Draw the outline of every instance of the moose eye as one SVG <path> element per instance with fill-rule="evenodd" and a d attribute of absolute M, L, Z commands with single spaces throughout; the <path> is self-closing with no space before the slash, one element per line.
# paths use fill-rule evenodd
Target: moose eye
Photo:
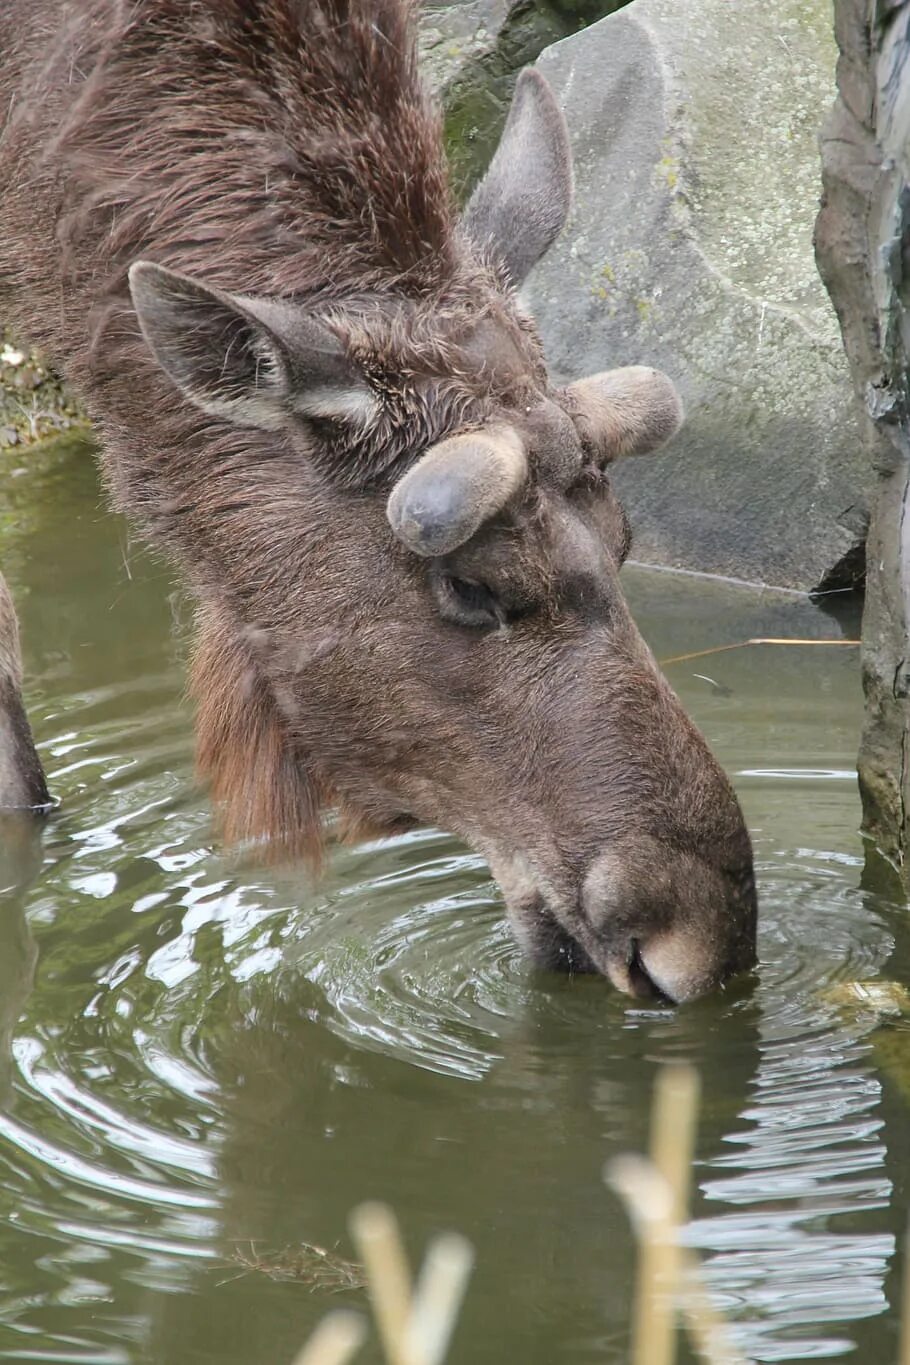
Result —
<path fill-rule="evenodd" d="M 505 622 L 505 613 L 494 592 L 482 583 L 450 575 L 441 575 L 436 582 L 439 604 L 442 615 L 447 619 L 461 625 L 477 627 L 498 627 Z"/>

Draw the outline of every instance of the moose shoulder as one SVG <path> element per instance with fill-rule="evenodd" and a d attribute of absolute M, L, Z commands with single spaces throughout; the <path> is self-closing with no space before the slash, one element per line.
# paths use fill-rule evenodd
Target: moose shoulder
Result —
<path fill-rule="evenodd" d="M 637 634 L 619 583 L 630 532 L 607 476 L 612 459 L 652 450 L 677 429 L 682 409 L 670 381 L 649 368 L 614 369 L 559 389 L 550 384 L 538 335 L 513 292 L 565 223 L 572 181 L 567 128 L 541 75 L 522 74 L 499 151 L 460 220 L 452 204 L 438 120 L 416 74 L 413 4 L 401 0 L 71 0 L 5 0 L 0 17 L 0 300 L 4 313 L 50 354 L 80 393 L 102 436 L 104 473 L 114 498 L 180 566 L 199 603 L 194 673 L 200 769 L 210 782 L 227 836 L 318 858 L 322 808 L 341 808 L 351 830 L 391 831 L 420 819 L 460 834 L 490 861 L 518 938 L 541 965 L 603 973 L 630 994 L 692 998 L 754 962 L 756 906 L 749 839 L 731 787 Z"/>

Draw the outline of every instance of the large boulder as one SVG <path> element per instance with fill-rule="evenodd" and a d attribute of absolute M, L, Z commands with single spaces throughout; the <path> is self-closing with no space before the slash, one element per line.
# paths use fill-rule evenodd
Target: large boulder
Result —
<path fill-rule="evenodd" d="M 809 590 L 854 564 L 865 533 L 869 465 L 863 453 L 835 316 L 815 271 L 811 239 L 820 186 L 817 136 L 834 91 L 835 50 L 829 0 L 763 0 L 757 5 L 725 0 L 635 0 L 630 6 L 545 51 L 539 62 L 566 112 L 575 150 L 578 193 L 569 229 L 533 275 L 526 289 L 555 370 L 569 377 L 617 364 L 648 362 L 665 369 L 680 385 L 688 411 L 687 425 L 669 452 L 617 468 L 615 479 L 633 520 L 636 559 Z"/>

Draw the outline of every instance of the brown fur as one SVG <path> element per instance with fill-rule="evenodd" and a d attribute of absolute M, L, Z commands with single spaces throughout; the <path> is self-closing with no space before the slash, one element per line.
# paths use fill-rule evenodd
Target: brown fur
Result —
<path fill-rule="evenodd" d="M 655 433 L 640 382 L 631 405 L 621 372 L 599 389 L 597 420 L 574 421 L 571 400 L 550 388 L 537 335 L 510 291 L 565 218 L 571 184 L 565 125 L 542 79 L 522 79 L 505 147 L 460 225 L 451 206 L 438 120 L 416 77 L 413 4 L 402 0 L 6 0 L 0 12 L 0 309 L 63 368 L 97 422 L 112 497 L 177 561 L 200 603 L 200 637 L 193 669 L 200 757 L 229 837 L 317 857 L 325 801 L 342 806 L 352 827 L 391 830 L 420 818 L 460 833 L 491 861 L 519 935 L 540 963 L 606 971 L 624 990 L 642 987 L 649 941 L 660 944 L 661 987 L 674 997 L 694 994 L 754 960 L 755 902 L 748 837 L 729 785 L 659 672 L 631 619 L 616 575 L 629 544 L 626 521 L 601 468 L 615 452 L 648 444 Z M 435 441 L 503 424 L 527 454 L 528 477 L 491 519 L 446 555 L 423 560 L 396 540 L 385 513 L 391 487 Z M 144 340 L 127 287 L 127 271 L 143 258 L 191 278 L 166 297 L 148 269 Z M 632 411 L 642 437 L 623 431 L 623 411 Z M 244 426 L 230 419 L 242 398 Z"/>
<path fill-rule="evenodd" d="M 200 620 L 190 682 L 197 700 L 197 764 L 209 781 L 212 798 L 222 813 L 222 834 L 229 844 L 263 846 L 269 856 L 283 855 L 303 858 L 318 867 L 322 854 L 319 790 L 311 772 L 288 743 L 286 727 L 269 688 L 262 685 L 253 655 L 237 628 L 211 614 Z"/>

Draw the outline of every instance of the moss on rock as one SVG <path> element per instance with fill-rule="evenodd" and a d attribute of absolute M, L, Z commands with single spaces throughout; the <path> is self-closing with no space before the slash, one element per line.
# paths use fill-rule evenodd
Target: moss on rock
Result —
<path fill-rule="evenodd" d="M 446 143 L 457 194 L 463 198 L 488 163 L 497 143 L 506 117 L 517 72 L 534 62 L 545 48 L 621 8 L 630 0 L 452 0 L 425 6 L 420 43 L 426 72 L 442 100 L 446 118 Z"/>
<path fill-rule="evenodd" d="M 0 328 L 0 448 L 30 445 L 84 423 L 85 419 L 78 406 L 59 379 L 47 366 L 37 353 L 18 344 Z"/>

